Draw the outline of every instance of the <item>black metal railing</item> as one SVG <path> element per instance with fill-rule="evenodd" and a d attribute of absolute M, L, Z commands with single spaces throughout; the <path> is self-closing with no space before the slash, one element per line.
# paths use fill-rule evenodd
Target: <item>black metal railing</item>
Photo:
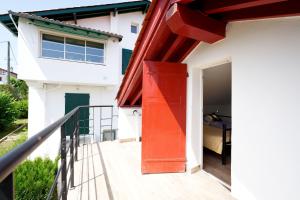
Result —
<path fill-rule="evenodd" d="M 116 131 L 113 127 L 113 123 L 115 116 L 113 106 L 109 105 L 99 106 L 80 106 L 74 109 L 64 116 L 30 138 L 25 142 L 2 157 L 0 159 L 0 200 L 14 200 L 14 186 L 13 173 L 17 166 L 19 166 L 33 151 L 47 140 L 54 132 L 60 128 L 61 130 L 60 153 L 59 152 L 60 160 L 60 166 L 57 171 L 55 178 L 47 197 L 47 200 L 51 199 L 53 195 L 57 195 L 59 199 L 66 200 L 69 188 L 74 186 L 74 162 L 78 160 L 78 147 L 80 144 L 80 137 L 84 136 L 84 143 L 87 135 L 95 137 L 96 132 L 99 132 L 99 141 L 104 141 L 108 139 L 104 135 L 107 130 L 105 127 L 109 127 L 108 131 L 111 135 L 110 140 L 116 139 Z M 99 130 L 95 130 L 95 119 L 99 119 Z M 95 109 L 99 109 L 99 117 L 96 117 Z M 103 116 L 103 110 L 108 109 L 105 113 L 107 114 Z M 58 183 L 60 183 L 60 188 L 58 188 Z M 58 194 L 54 194 L 56 190 Z M 102 124 L 104 120 L 106 123 Z M 66 157 L 69 153 L 68 159 Z"/>

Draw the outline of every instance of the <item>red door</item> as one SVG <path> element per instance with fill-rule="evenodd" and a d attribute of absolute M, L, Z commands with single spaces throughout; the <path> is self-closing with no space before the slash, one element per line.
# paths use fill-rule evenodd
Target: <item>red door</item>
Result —
<path fill-rule="evenodd" d="M 143 64 L 143 78 L 142 111 L 142 173 L 185 172 L 185 141 L 186 119 L 186 90 L 187 68 L 185 64 L 145 61 Z"/>

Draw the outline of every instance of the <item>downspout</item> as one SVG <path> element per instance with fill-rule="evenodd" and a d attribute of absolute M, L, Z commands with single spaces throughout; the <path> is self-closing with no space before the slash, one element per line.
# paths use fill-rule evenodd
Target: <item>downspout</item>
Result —
<path fill-rule="evenodd" d="M 11 11 L 9 11 L 9 16 L 13 23 L 18 32 L 19 32 L 19 30 L 17 25 L 15 21 L 12 16 Z"/>

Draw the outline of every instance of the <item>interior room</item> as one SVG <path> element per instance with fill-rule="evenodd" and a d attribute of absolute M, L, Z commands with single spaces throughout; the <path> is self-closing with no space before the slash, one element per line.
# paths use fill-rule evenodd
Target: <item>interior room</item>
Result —
<path fill-rule="evenodd" d="M 221 65 L 208 68 L 203 70 L 203 167 L 205 171 L 219 179 L 230 188 L 231 180 L 231 105 L 231 63 L 227 63 Z"/>

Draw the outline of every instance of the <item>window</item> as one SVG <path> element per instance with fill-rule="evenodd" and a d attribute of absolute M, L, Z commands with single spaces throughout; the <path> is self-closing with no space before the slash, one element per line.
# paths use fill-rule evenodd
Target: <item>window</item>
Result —
<path fill-rule="evenodd" d="M 99 43 L 91 42 L 86 42 L 86 60 L 90 62 L 97 62 L 104 63 L 104 45 Z"/>
<path fill-rule="evenodd" d="M 74 39 L 66 38 L 66 42 L 65 55 L 66 59 L 72 60 L 85 61 L 85 41 L 78 40 Z"/>
<path fill-rule="evenodd" d="M 50 35 L 43 35 L 42 42 L 42 56 L 46 57 L 57 58 L 64 58 L 64 39 L 63 37 L 59 37 Z"/>
<path fill-rule="evenodd" d="M 2 77 L 0 77 L 0 81 L 2 81 Z"/>
<path fill-rule="evenodd" d="M 42 53 L 41 53 L 43 57 L 63 59 L 70 60 L 78 61 L 82 61 L 96 63 L 104 63 L 104 44 L 100 43 L 70 38 L 59 37 L 46 34 L 43 34 L 42 37 Z"/>
<path fill-rule="evenodd" d="M 138 30 L 138 25 L 134 24 L 131 24 L 131 33 L 133 33 L 137 34 Z"/>

